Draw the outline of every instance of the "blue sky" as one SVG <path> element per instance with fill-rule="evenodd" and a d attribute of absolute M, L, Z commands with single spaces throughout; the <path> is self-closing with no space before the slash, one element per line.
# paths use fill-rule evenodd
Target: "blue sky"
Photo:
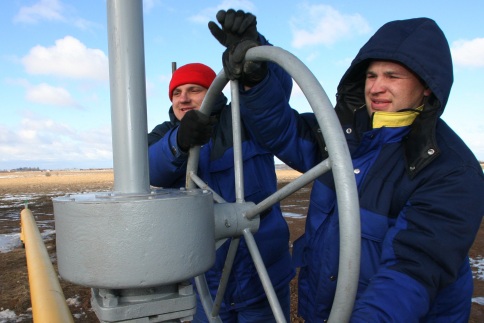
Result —
<path fill-rule="evenodd" d="M 461 136 L 479 160 L 484 160 L 484 119 L 483 115 L 484 85 L 484 4 L 483 0 L 439 1 L 338 0 L 330 1 L 248 1 L 244 0 L 196 1 L 144 0 L 144 29 L 148 130 L 166 120 L 170 103 L 167 92 L 171 71 L 171 62 L 177 62 L 178 66 L 192 62 L 203 62 L 218 72 L 222 69 L 221 58 L 223 48 L 208 31 L 207 24 L 220 9 L 234 8 L 252 12 L 257 16 L 259 31 L 267 37 L 271 43 L 292 52 L 315 74 L 333 103 L 336 86 L 357 51 L 382 24 L 391 20 L 426 16 L 435 20 L 444 31 L 451 47 L 454 64 L 454 84 L 443 119 Z M 106 1 L 94 0 L 11 0 L 0 3 L 0 75 L 1 89 L 0 150 L 0 170 L 21 167 L 37 167 L 49 169 L 112 167 L 111 126 L 111 111 L 109 95 Z M 291 101 L 293 107 L 302 112 L 311 110 L 299 88 L 295 86 Z"/>

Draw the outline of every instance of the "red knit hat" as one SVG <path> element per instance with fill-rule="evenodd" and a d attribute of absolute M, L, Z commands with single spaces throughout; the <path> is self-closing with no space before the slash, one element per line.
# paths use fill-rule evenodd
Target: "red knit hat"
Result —
<path fill-rule="evenodd" d="M 199 63 L 190 63 L 192 64 L 187 64 L 177 69 L 173 74 L 171 80 L 169 84 L 169 97 L 171 102 L 172 100 L 173 92 L 175 88 L 181 85 L 188 84 L 196 84 L 204 87 L 208 89 L 216 76 L 215 72 L 209 67 L 203 64 Z"/>

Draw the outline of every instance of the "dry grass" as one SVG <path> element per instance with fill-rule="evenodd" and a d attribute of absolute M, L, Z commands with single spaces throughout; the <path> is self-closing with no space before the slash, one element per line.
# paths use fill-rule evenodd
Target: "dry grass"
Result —
<path fill-rule="evenodd" d="M 114 182 L 114 174 L 112 169 L 106 169 L 104 170 L 70 170 L 43 172 L 39 171 L 25 172 L 12 172 L 0 173 L 0 195 L 7 194 L 15 194 L 37 192 L 50 192 L 57 191 L 66 193 L 85 189 L 96 190 L 102 189 L 111 190 Z M 299 172 L 289 169 L 276 170 L 278 181 L 290 181 L 301 175 Z"/>
<path fill-rule="evenodd" d="M 5 194 L 14 194 L 36 192 L 50 192 L 55 191 L 66 192 L 79 191 L 79 189 L 87 188 L 96 189 L 113 187 L 114 175 L 111 169 L 106 170 L 78 170 L 74 171 L 26 172 L 12 172 L 0 173 L 0 195 Z"/>
<path fill-rule="evenodd" d="M 291 181 L 300 176 L 301 175 L 303 175 L 299 172 L 291 169 L 282 169 L 280 170 L 276 170 L 276 173 L 278 181 L 282 181 L 283 182 L 287 181 Z"/>

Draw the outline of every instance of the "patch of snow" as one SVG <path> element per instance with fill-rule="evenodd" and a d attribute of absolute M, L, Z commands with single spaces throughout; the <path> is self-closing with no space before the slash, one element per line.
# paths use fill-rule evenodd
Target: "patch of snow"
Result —
<path fill-rule="evenodd" d="M 300 214 L 299 214 L 288 212 L 282 212 L 282 213 L 285 218 L 296 218 L 303 219 L 307 216 Z"/>
<path fill-rule="evenodd" d="M 484 306 L 484 297 L 474 297 L 473 299 L 472 297 L 472 302 L 477 304 L 482 305 Z"/>
<path fill-rule="evenodd" d="M 23 315 L 17 316 L 15 312 L 9 309 L 3 310 L 3 308 L 1 308 L 0 311 L 0 323 L 5 323 L 22 322 L 25 317 L 25 315 Z"/>
<path fill-rule="evenodd" d="M 56 231 L 52 229 L 46 229 L 48 230 L 44 230 L 41 234 L 41 237 L 45 240 L 51 236 L 51 235 L 55 234 Z"/>
<path fill-rule="evenodd" d="M 78 307 L 80 304 L 79 300 L 79 296 L 77 294 L 75 298 L 70 298 L 66 299 L 66 302 L 68 306 L 74 306 Z"/>
<path fill-rule="evenodd" d="M 480 280 L 484 280 L 484 259 L 482 256 L 478 256 L 478 257 L 474 259 L 472 258 L 468 259 L 470 260 L 470 264 L 472 268 L 473 278 Z"/>
<path fill-rule="evenodd" d="M 13 233 L 11 234 L 0 234 L 0 253 L 5 253 L 10 251 L 22 245 L 22 243 L 20 239 L 20 233 Z"/>

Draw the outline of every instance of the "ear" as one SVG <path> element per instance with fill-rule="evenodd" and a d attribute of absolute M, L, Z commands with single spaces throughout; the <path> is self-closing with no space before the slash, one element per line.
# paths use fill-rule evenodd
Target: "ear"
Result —
<path fill-rule="evenodd" d="M 433 92 L 428 88 L 426 88 L 423 93 L 425 97 L 426 96 L 431 96 L 429 95 Z"/>

